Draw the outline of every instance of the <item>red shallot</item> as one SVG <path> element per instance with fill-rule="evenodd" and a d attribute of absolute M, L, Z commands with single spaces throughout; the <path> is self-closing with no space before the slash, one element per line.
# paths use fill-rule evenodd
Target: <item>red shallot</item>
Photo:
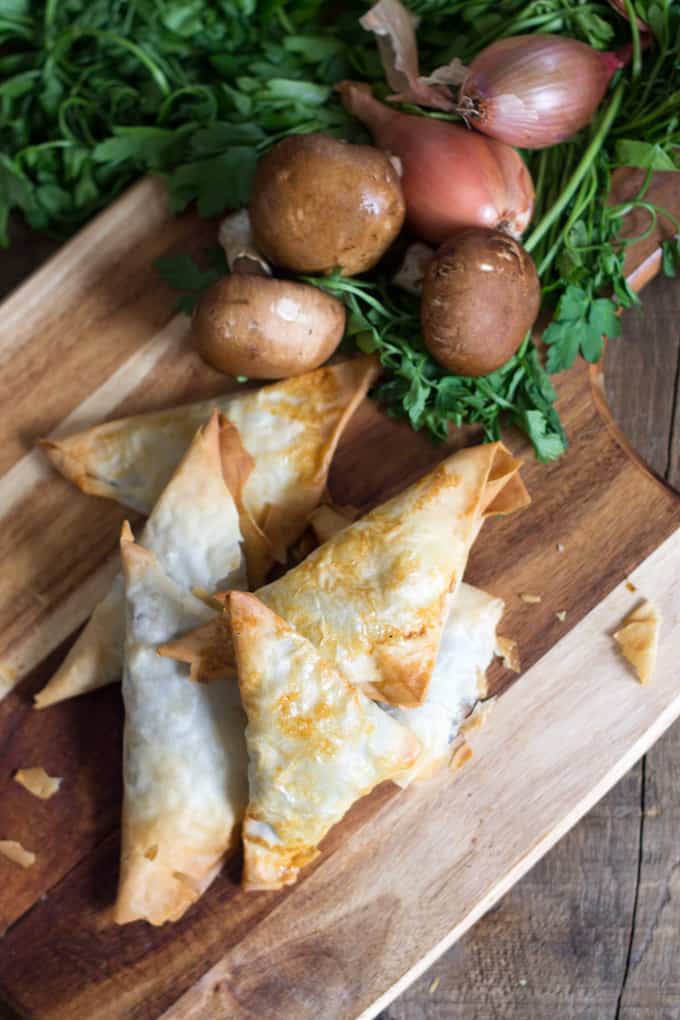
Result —
<path fill-rule="evenodd" d="M 449 122 L 401 113 L 386 106 L 374 97 L 368 84 L 346 81 L 336 86 L 347 109 L 369 128 L 376 144 L 398 158 L 402 168 L 402 184 L 407 210 L 407 221 L 417 236 L 432 243 L 441 243 L 460 227 L 477 226 L 500 230 L 519 238 L 530 222 L 534 201 L 534 190 L 530 174 L 520 155 L 509 146 Z"/>
<path fill-rule="evenodd" d="M 541 148 L 561 142 L 582 128 L 589 122 L 602 99 L 613 75 L 624 64 L 615 53 L 597 51 L 583 42 L 560 36 L 535 34 L 511 37 L 497 41 L 481 52 L 472 62 L 460 90 L 458 110 L 471 125 L 493 138 L 524 148 Z"/>

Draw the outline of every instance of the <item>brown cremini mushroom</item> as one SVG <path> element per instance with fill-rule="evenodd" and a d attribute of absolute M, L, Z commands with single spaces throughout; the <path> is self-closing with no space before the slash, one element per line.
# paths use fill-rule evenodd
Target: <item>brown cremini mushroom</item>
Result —
<path fill-rule="evenodd" d="M 440 247 L 426 269 L 422 287 L 421 319 L 425 343 L 436 362 L 452 372 L 466 376 L 482 376 L 498 369 L 515 353 L 537 316 L 540 303 L 540 285 L 533 261 L 519 242 L 503 232 L 478 227 L 461 230 Z"/>
<path fill-rule="evenodd" d="M 259 250 L 274 264 L 298 273 L 327 273 L 339 268 L 345 276 L 361 273 L 376 264 L 400 231 L 405 217 L 405 204 L 398 174 L 388 156 L 372 146 L 348 144 L 319 133 L 288 136 L 272 148 L 259 162 L 253 183 L 249 210 L 253 236 Z"/>
<path fill-rule="evenodd" d="M 194 347 L 205 361 L 218 370 L 231 375 L 260 379 L 281 379 L 311 371 L 326 361 L 338 346 L 344 332 L 345 310 L 342 302 L 311 285 L 253 274 L 233 273 L 217 282 L 202 294 L 193 316 L 192 339 Z"/>

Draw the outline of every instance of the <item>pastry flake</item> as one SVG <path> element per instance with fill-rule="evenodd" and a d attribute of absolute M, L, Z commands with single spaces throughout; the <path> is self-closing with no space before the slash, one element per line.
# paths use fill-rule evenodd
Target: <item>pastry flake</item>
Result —
<path fill-rule="evenodd" d="M 19 681 L 19 675 L 16 669 L 6 664 L 0 663 L 0 701 L 12 691 L 17 685 Z"/>
<path fill-rule="evenodd" d="M 498 634 L 496 640 L 495 651 L 495 655 L 499 657 L 505 667 L 513 672 L 518 673 L 521 671 L 521 663 L 518 644 L 515 640 Z"/>
<path fill-rule="evenodd" d="M 25 849 L 20 842 L 12 840 L 0 840 L 0 856 L 13 863 L 25 869 L 32 867 L 37 858 L 34 853 Z"/>
<path fill-rule="evenodd" d="M 655 607 L 648 601 L 644 601 L 628 614 L 622 625 L 613 635 L 623 655 L 633 668 L 641 684 L 649 683 L 653 675 L 657 655 L 661 618 Z"/>
<path fill-rule="evenodd" d="M 39 767 L 19 768 L 14 774 L 13 779 L 33 795 L 41 799 L 49 799 L 57 793 L 62 782 L 62 778 L 49 776 L 43 767 Z"/>

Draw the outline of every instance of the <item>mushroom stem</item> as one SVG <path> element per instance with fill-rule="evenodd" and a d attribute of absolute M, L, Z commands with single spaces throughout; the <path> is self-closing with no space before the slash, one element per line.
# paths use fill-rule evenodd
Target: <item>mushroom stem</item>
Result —
<path fill-rule="evenodd" d="M 417 296 L 421 294 L 424 276 L 428 265 L 434 254 L 434 249 L 422 242 L 415 242 L 407 248 L 401 265 L 392 279 L 393 284 L 410 293 Z"/>
<path fill-rule="evenodd" d="M 247 209 L 243 209 L 226 217 L 220 224 L 218 235 L 218 240 L 225 252 L 230 272 L 271 276 L 272 272 L 269 264 L 257 249 L 252 236 L 250 218 Z"/>

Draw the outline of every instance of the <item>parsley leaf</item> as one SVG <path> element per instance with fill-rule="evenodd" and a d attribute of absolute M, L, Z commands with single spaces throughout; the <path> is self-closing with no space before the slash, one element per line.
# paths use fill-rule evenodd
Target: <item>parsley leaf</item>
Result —
<path fill-rule="evenodd" d="M 611 339 L 619 336 L 621 331 L 620 322 L 615 305 L 610 299 L 596 299 L 591 301 L 588 316 L 588 323 L 599 335 L 603 335 Z"/>
<path fill-rule="evenodd" d="M 659 143 L 652 143 L 639 140 L 623 139 L 616 143 L 616 159 L 621 165 L 661 171 L 680 171 L 680 162 Z"/>
<path fill-rule="evenodd" d="M 532 443 L 538 459 L 544 463 L 558 458 L 565 452 L 566 444 L 561 430 L 551 430 L 551 423 L 545 413 L 537 409 L 520 411 L 515 420 L 517 425 L 526 432 Z"/>
<path fill-rule="evenodd" d="M 675 277 L 680 266 L 680 235 L 673 238 L 662 242 L 662 269 L 664 274 L 668 277 Z"/>
<path fill-rule="evenodd" d="M 7 224 L 10 211 L 14 208 L 22 209 L 25 213 L 29 213 L 33 203 L 29 181 L 24 178 L 16 164 L 0 152 L 0 244 L 8 244 Z"/>
<path fill-rule="evenodd" d="M 185 253 L 171 254 L 158 258 L 155 262 L 155 266 L 160 276 L 171 288 L 180 292 L 175 304 L 175 311 L 191 314 L 202 292 L 227 273 L 226 255 L 221 247 L 214 247 L 203 254 L 207 264 L 205 268 L 201 268 L 190 255 Z"/>
<path fill-rule="evenodd" d="M 169 182 L 170 205 L 174 212 L 181 212 L 191 201 L 196 201 L 201 216 L 213 216 L 227 209 L 235 209 L 247 203 L 257 160 L 257 150 L 251 147 L 234 146 L 220 155 L 185 164 L 172 175 Z"/>
<path fill-rule="evenodd" d="M 548 372 L 557 373 L 570 367 L 580 352 L 587 361 L 596 362 L 600 358 L 603 347 L 603 337 L 614 338 L 620 335 L 620 324 L 615 303 L 607 298 L 593 298 L 591 290 L 570 284 L 561 296 L 553 319 L 542 336 L 548 347 L 547 365 Z"/>
<path fill-rule="evenodd" d="M 159 169 L 167 165 L 168 161 L 181 155 L 184 149 L 183 138 L 174 131 L 161 128 L 145 127 L 115 127 L 113 136 L 98 143 L 92 151 L 92 158 L 95 163 L 116 164 L 128 160 L 143 168 Z"/>

